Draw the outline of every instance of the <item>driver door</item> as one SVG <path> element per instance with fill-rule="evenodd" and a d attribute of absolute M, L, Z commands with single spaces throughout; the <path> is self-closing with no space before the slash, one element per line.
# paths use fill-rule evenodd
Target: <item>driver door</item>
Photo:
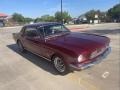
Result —
<path fill-rule="evenodd" d="M 27 50 L 37 54 L 39 52 L 38 49 L 38 48 L 41 48 L 39 44 L 39 42 L 39 41 L 41 38 L 36 28 L 37 27 L 26 27 L 23 37 L 23 40 L 24 46 Z M 39 47 L 37 46 L 39 45 Z"/>

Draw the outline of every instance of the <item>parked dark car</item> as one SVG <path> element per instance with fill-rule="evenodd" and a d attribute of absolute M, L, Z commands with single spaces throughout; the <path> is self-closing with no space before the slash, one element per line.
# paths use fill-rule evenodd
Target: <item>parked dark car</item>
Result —
<path fill-rule="evenodd" d="M 36 23 L 38 24 L 25 25 L 19 33 L 14 33 L 13 36 L 15 40 L 18 45 L 20 51 L 23 52 L 26 50 L 30 51 L 31 52 L 52 62 L 54 66 L 55 69 L 61 74 L 66 74 L 70 71 L 68 70 L 79 70 L 84 69 L 88 67 L 92 66 L 98 63 L 109 54 L 110 50 L 109 43 L 110 43 L 110 39 L 108 37 L 96 35 L 95 34 L 79 33 L 72 32 L 69 30 L 63 25 L 59 23 Z"/>

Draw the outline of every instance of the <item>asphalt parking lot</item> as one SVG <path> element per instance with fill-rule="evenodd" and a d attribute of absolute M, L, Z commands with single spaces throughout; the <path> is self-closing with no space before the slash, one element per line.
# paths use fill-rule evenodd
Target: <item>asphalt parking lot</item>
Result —
<path fill-rule="evenodd" d="M 49 62 L 29 52 L 28 52 L 24 54 L 19 53 L 17 46 L 14 41 L 12 37 L 12 33 L 19 32 L 21 28 L 21 27 L 0 28 L 0 90 L 119 90 L 120 88 L 120 66 L 119 68 L 120 62 L 120 35 L 120 23 L 116 24 L 113 23 L 109 24 L 105 24 L 91 25 L 88 27 L 81 30 L 76 30 L 77 32 L 84 31 L 82 32 L 93 33 L 107 36 L 111 39 L 111 43 L 112 51 L 111 53 L 103 62 L 85 70 L 80 71 L 76 71 L 67 75 L 63 76 L 57 74 Z M 77 26 L 72 26 L 75 27 Z"/>

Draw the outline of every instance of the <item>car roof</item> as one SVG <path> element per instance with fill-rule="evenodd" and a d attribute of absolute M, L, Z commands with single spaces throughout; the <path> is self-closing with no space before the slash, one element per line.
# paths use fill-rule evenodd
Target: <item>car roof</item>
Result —
<path fill-rule="evenodd" d="M 33 27 L 31 26 L 39 27 L 52 25 L 60 25 L 60 23 L 56 22 L 38 22 L 40 23 L 36 23 L 23 26 L 26 27 Z"/>

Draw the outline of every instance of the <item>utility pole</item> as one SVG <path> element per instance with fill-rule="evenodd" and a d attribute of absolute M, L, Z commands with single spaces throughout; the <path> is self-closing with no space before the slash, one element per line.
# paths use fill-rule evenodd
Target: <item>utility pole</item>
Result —
<path fill-rule="evenodd" d="M 63 1 L 61 0 L 61 22 L 63 25 Z"/>

